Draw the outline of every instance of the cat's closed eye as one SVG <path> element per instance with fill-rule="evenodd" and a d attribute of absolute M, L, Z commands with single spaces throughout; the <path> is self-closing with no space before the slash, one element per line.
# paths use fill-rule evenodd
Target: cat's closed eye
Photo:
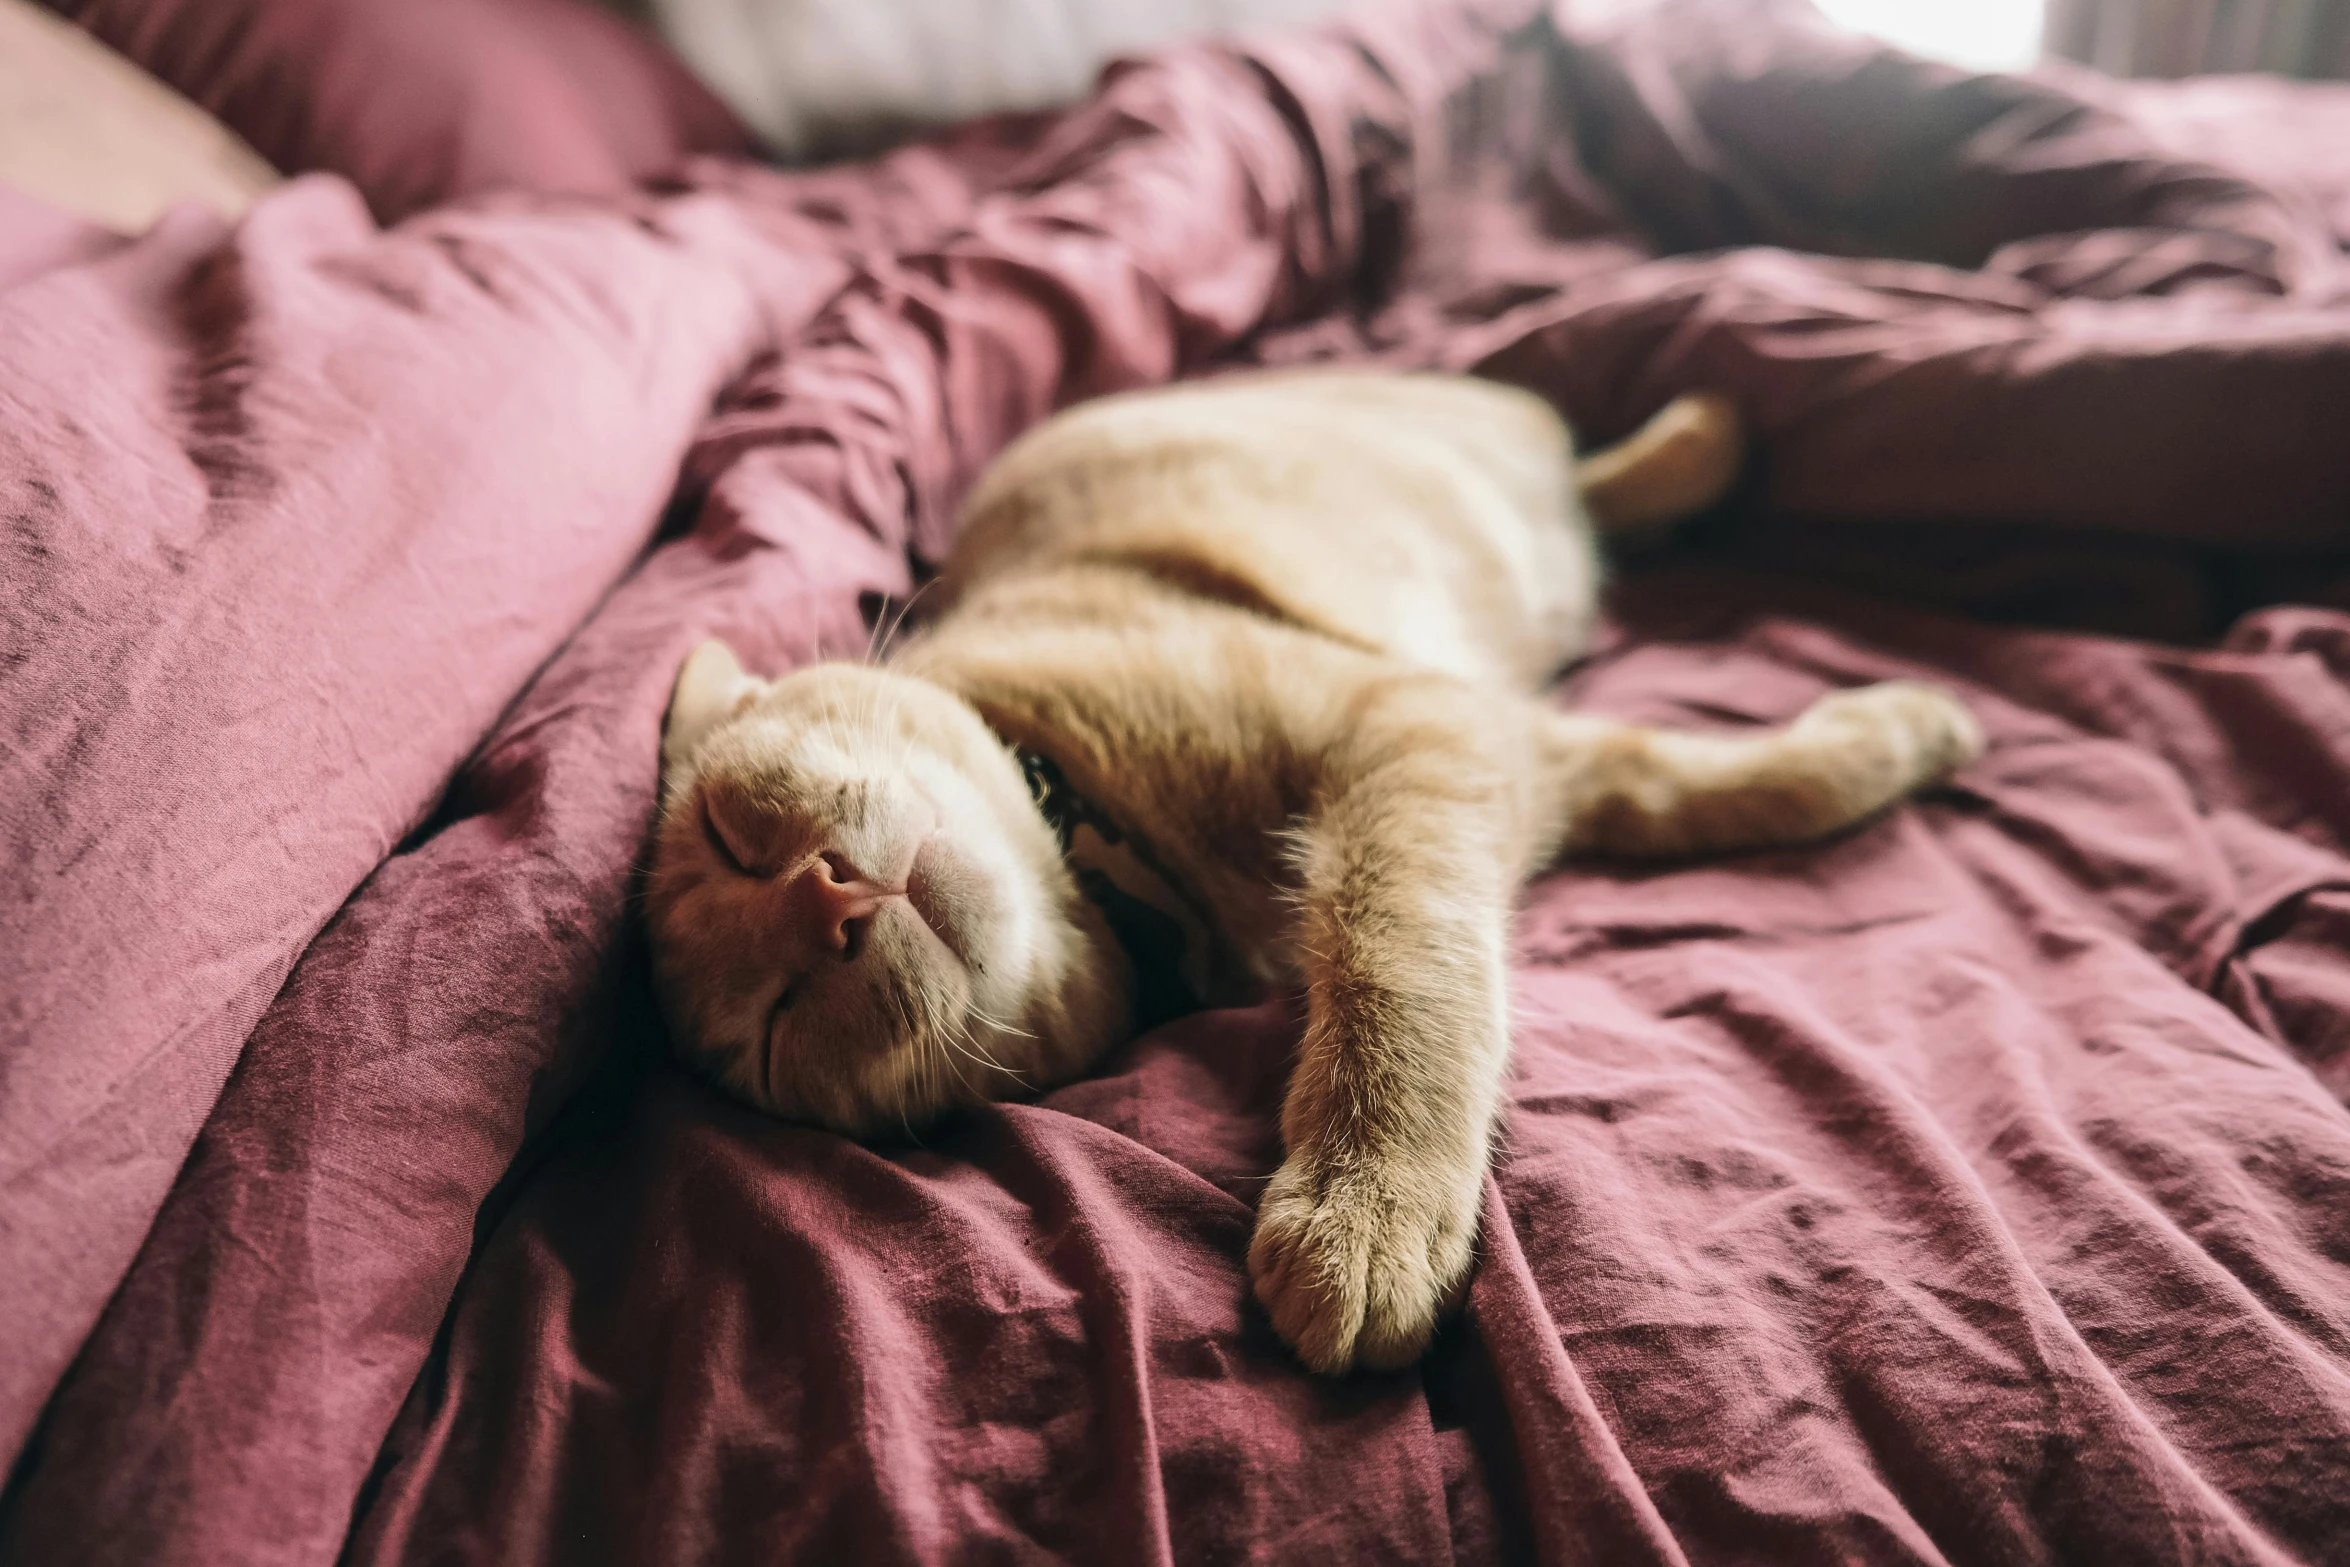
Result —
<path fill-rule="evenodd" d="M 754 875 L 744 857 L 735 851 L 706 798 L 701 807 L 701 823 L 704 835 L 711 848 L 728 867 L 745 876 Z"/>

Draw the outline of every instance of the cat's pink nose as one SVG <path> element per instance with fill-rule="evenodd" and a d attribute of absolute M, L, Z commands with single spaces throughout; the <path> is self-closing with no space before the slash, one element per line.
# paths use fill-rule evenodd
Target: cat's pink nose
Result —
<path fill-rule="evenodd" d="M 828 950 L 853 960 L 859 953 L 872 916 L 891 899 L 905 896 L 905 887 L 891 887 L 868 878 L 841 854 L 828 850 L 799 873 L 788 892 L 789 900 L 811 942 L 821 950 Z"/>

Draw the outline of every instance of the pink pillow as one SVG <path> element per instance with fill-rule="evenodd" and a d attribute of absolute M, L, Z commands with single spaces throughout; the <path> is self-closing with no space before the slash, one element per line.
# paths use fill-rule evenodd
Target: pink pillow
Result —
<path fill-rule="evenodd" d="M 751 139 L 740 121 L 643 29 L 581 0 L 45 0 L 50 6 L 221 119 L 281 171 L 330 170 L 352 179 L 384 222 L 453 197 L 500 188 L 595 192 L 623 188 L 695 152 L 745 152 Z"/>

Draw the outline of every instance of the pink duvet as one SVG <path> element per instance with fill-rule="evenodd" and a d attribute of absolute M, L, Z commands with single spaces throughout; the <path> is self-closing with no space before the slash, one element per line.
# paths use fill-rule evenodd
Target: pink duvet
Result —
<path fill-rule="evenodd" d="M 2350 616 L 2324 607 L 2350 553 L 2350 319 L 2337 91 L 1981 79 L 1884 55 L 1772 0 L 1678 0 L 1637 22 L 1436 0 L 1334 29 L 1134 63 L 1067 115 L 979 127 L 871 166 L 793 175 L 707 161 L 636 197 L 483 197 L 379 231 L 334 178 L 296 180 L 230 234 L 187 214 L 132 242 L 27 221 L 0 247 L 0 1453 L 0 1562 L 249 1563 L 773 1560 L 2338 1561 L 2350 1495 Z M 720 631 L 767 668 L 865 645 L 860 599 L 905 591 L 992 451 L 1063 402 L 1230 365 L 1334 357 L 1465 368 L 1537 387 L 1603 438 L 1690 386 L 1729 391 L 1758 427 L 1758 461 L 1737 507 L 1620 583 L 1607 639 L 1561 699 L 1678 724 L 1775 722 L 1831 686 L 1908 673 L 1957 686 L 1994 742 L 1958 783 L 1829 847 L 1642 873 L 1584 865 L 1537 883 L 1519 926 L 1517 1072 L 1470 1306 L 1414 1373 L 1328 1383 L 1300 1373 L 1247 1302 L 1243 1254 L 1294 1024 L 1285 1005 L 1189 1018 L 1133 1044 L 1088 1082 L 885 1148 L 760 1121 L 664 1062 L 628 905 L 670 673 L 695 639 Z"/>

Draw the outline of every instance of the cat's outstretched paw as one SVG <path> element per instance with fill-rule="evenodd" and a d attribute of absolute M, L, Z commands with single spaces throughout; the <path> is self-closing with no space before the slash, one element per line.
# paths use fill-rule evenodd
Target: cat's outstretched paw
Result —
<path fill-rule="evenodd" d="M 1901 761 L 1901 785 L 1905 790 L 1936 782 L 1980 757 L 1986 743 L 1979 723 L 1960 699 L 1941 687 L 1917 681 L 1893 680 L 1833 693 L 1816 701 L 1798 720 L 1798 730 L 1815 732 L 1853 726 L 1876 740 L 1892 742 Z"/>
<path fill-rule="evenodd" d="M 1482 1168 L 1448 1179 L 1431 1170 L 1396 1179 L 1396 1172 L 1359 1168 L 1335 1176 L 1312 1158 L 1293 1156 L 1276 1173 L 1261 1203 L 1248 1261 L 1255 1292 L 1280 1335 L 1312 1370 L 1334 1375 L 1359 1367 L 1386 1371 L 1412 1363 L 1424 1351 L 1440 1318 L 1457 1302 L 1472 1265 Z"/>

